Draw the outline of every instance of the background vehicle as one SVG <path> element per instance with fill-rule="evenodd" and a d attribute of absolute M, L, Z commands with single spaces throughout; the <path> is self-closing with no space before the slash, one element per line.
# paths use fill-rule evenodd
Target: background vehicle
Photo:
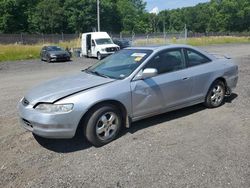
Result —
<path fill-rule="evenodd" d="M 44 61 L 44 60 L 48 62 L 48 63 L 52 62 L 61 61 L 69 61 L 70 59 L 70 54 L 68 52 L 57 46 L 44 46 L 41 51 L 40 54 L 41 60 Z"/>
<path fill-rule="evenodd" d="M 127 47 L 131 47 L 130 41 L 125 39 L 113 39 L 113 42 L 119 46 L 121 50 L 122 49 L 127 48 Z"/>
<path fill-rule="evenodd" d="M 82 39 L 81 43 L 82 49 L 82 55 L 88 57 L 97 57 L 99 60 L 102 59 L 102 58 L 114 53 L 120 49 L 118 45 L 114 44 L 112 40 L 109 35 L 105 32 L 92 32 L 90 33 L 86 33 L 82 34 Z"/>
<path fill-rule="evenodd" d="M 162 113 L 201 103 L 210 108 L 214 108 L 223 104 L 224 97 L 231 94 L 232 91 L 236 86 L 238 79 L 238 67 L 233 63 L 231 59 L 223 58 L 218 59 L 214 56 L 195 48 L 185 45 L 169 45 L 162 47 L 139 47 L 127 48 L 116 53 L 100 61 L 91 67 L 76 75 L 60 78 L 43 84 L 34 88 L 29 92 L 25 96 L 20 102 L 18 106 L 20 115 L 25 128 L 40 136 L 52 138 L 70 138 L 74 136 L 78 127 L 83 130 L 86 137 L 93 145 L 100 146 L 108 143 L 115 139 L 119 132 L 122 126 L 129 127 L 131 122 Z"/>

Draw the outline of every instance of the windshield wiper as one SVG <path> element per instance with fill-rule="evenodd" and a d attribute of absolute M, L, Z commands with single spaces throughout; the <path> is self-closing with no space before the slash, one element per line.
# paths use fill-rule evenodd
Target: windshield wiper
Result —
<path fill-rule="evenodd" d="M 88 73 L 91 73 L 96 75 L 99 76 L 106 78 L 110 78 L 110 77 L 97 71 L 94 71 L 86 69 L 85 71 Z"/>
<path fill-rule="evenodd" d="M 87 67 L 86 69 L 80 70 L 83 72 L 88 72 L 91 67 L 90 65 L 89 67 Z"/>
<path fill-rule="evenodd" d="M 100 73 L 96 71 L 90 71 L 93 73 L 99 76 L 107 78 L 111 78 L 110 77 L 104 74 Z"/>

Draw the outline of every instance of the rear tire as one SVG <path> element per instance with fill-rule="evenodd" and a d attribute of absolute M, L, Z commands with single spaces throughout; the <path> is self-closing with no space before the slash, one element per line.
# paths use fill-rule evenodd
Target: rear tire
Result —
<path fill-rule="evenodd" d="M 222 105 L 224 101 L 226 91 L 225 90 L 225 86 L 224 82 L 220 81 L 221 80 L 216 80 L 210 87 L 205 100 L 204 105 L 209 108 L 214 108 L 218 107 Z"/>
<path fill-rule="evenodd" d="M 99 147 L 104 145 L 112 141 L 116 138 L 120 131 L 122 124 L 122 117 L 120 111 L 115 106 L 111 105 L 106 105 L 94 109 L 89 113 L 86 119 L 85 130 L 84 132 L 85 136 L 90 143 L 95 146 Z"/>

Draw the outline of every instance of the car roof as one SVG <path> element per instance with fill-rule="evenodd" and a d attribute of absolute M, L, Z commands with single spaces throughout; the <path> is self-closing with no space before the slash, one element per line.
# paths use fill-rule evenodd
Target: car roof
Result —
<path fill-rule="evenodd" d="M 47 48 L 56 47 L 61 48 L 61 47 L 54 45 L 44 45 L 43 48 Z"/>
<path fill-rule="evenodd" d="M 193 48 L 192 46 L 183 44 L 169 44 L 165 45 L 151 46 L 137 46 L 126 48 L 127 49 L 136 49 L 147 50 L 151 50 L 155 51 L 167 49 L 176 48 Z"/>
<path fill-rule="evenodd" d="M 49 45 L 51 46 L 45 46 L 48 47 L 54 47 L 61 48 L 61 47 L 53 45 Z"/>
<path fill-rule="evenodd" d="M 126 49 L 132 49 L 137 50 L 135 49 L 142 50 L 151 50 L 155 52 L 156 53 L 162 50 L 172 49 L 177 48 L 188 48 L 196 51 L 210 58 L 211 59 L 215 59 L 215 57 L 211 54 L 201 49 L 199 49 L 190 45 L 182 44 L 166 44 L 168 45 L 154 46 L 137 46 L 125 48 Z"/>

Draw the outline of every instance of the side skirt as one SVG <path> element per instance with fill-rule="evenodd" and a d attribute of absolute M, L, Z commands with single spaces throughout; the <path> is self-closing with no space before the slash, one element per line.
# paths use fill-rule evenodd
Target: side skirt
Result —
<path fill-rule="evenodd" d="M 131 122 L 139 121 L 139 120 L 143 119 L 157 115 L 172 111 L 184 108 L 190 106 L 196 105 L 197 104 L 202 103 L 204 102 L 204 98 L 199 98 L 201 99 L 197 99 L 197 100 L 186 103 L 180 105 L 167 108 L 164 110 L 155 112 L 141 116 L 131 118 L 131 119 L 130 123 Z M 129 128 L 131 123 L 125 125 L 127 126 L 125 127 Z M 128 117 L 129 118 L 130 120 L 130 117 Z"/>

